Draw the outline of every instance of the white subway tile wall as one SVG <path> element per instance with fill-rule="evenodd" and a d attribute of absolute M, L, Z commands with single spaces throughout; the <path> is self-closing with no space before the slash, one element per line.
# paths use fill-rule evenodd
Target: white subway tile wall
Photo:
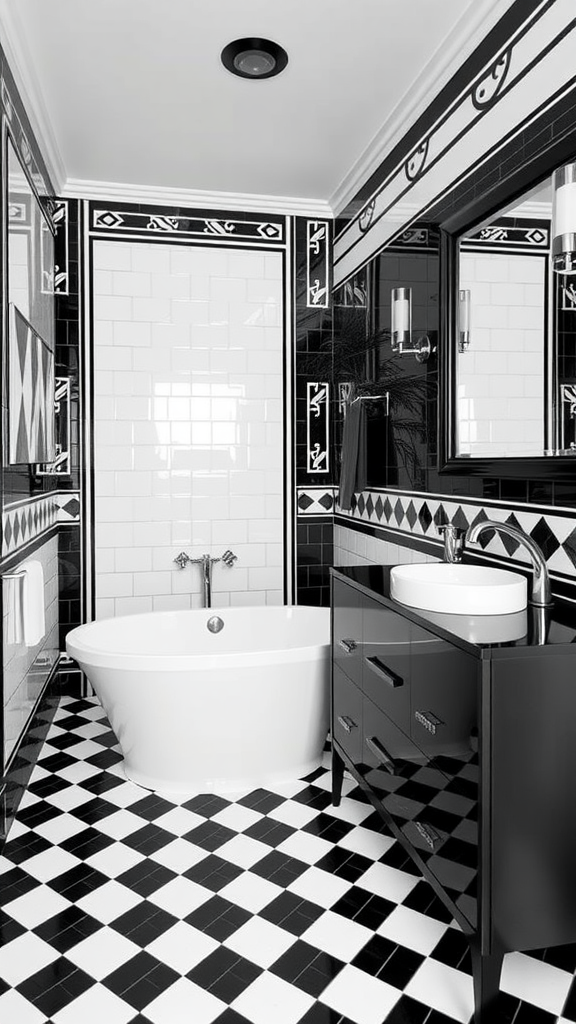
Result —
<path fill-rule="evenodd" d="M 471 340 L 469 349 L 457 358 L 459 454 L 476 456 L 519 456 L 542 453 L 544 445 L 544 413 L 545 259 L 536 255 L 480 253 L 460 253 L 460 287 L 471 292 Z"/>
<path fill-rule="evenodd" d="M 336 525 L 334 532 L 334 566 L 366 565 L 375 564 L 405 564 L 413 562 L 432 562 L 441 561 L 441 557 L 436 557 L 411 548 L 400 543 L 395 544 L 377 537 L 371 536 L 349 528 Z"/>
<path fill-rule="evenodd" d="M 232 569 L 219 562 L 213 568 L 213 606 L 283 603 L 283 359 L 282 254 L 184 245 L 94 242 L 94 425 L 96 617 L 100 618 L 140 612 L 198 607 L 202 604 L 200 567 L 196 565 L 180 570 L 173 559 L 183 549 L 193 558 L 208 552 L 218 558 L 230 546 L 239 557 Z"/>

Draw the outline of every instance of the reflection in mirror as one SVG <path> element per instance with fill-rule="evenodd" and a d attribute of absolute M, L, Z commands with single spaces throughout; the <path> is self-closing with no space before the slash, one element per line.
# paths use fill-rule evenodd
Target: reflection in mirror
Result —
<path fill-rule="evenodd" d="M 33 188 L 10 135 L 4 126 L 7 175 L 6 207 L 7 239 L 7 313 L 5 324 L 7 340 L 8 384 L 8 404 L 3 404 L 5 449 L 4 457 L 8 465 L 23 465 L 35 463 L 52 463 L 55 457 L 54 432 L 54 358 L 55 336 L 54 307 L 54 240 L 52 226 Z"/>
<path fill-rule="evenodd" d="M 553 423 L 554 408 L 560 408 L 557 380 L 568 381 L 565 371 L 576 371 L 576 366 L 564 366 L 560 353 L 559 278 L 551 273 L 550 250 L 552 200 L 551 183 L 549 179 L 485 222 L 474 227 L 459 239 L 458 280 L 458 345 L 456 364 L 457 457 L 486 458 L 543 456 L 549 448 L 568 447 L 575 436 L 558 443 L 562 422 Z M 576 374 L 570 381 L 576 386 Z"/>
<path fill-rule="evenodd" d="M 52 229 L 22 165 L 9 134 L 7 140 L 8 192 L 8 302 L 13 303 L 43 339 L 50 349 L 54 351 L 54 243 Z"/>

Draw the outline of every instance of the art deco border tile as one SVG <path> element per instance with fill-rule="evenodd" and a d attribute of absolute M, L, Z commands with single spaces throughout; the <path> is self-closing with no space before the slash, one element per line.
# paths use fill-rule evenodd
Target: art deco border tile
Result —
<path fill-rule="evenodd" d="M 331 514 L 334 510 L 334 489 L 329 487 L 324 486 L 322 487 L 298 487 L 296 492 L 297 517 L 324 516 Z"/>
<path fill-rule="evenodd" d="M 57 523 L 58 509 L 54 493 L 34 498 L 5 508 L 2 515 L 2 557 L 13 554 L 51 528 Z"/>
<path fill-rule="evenodd" d="M 400 535 L 418 536 L 440 541 L 436 526 L 449 522 L 464 530 L 474 523 L 489 519 L 517 526 L 534 539 L 544 552 L 549 570 L 574 578 L 576 574 L 576 511 L 543 509 L 533 505 L 511 509 L 508 505 L 483 501 L 465 501 L 439 496 L 373 489 L 354 496 L 351 511 L 342 511 L 336 503 L 335 510 L 339 516 L 349 519 L 351 527 L 355 520 L 394 530 Z M 493 531 L 485 533 L 481 539 L 481 545 L 485 553 L 503 557 L 525 564 L 529 561 L 525 552 L 514 539 L 500 535 Z"/>
<path fill-rule="evenodd" d="M 59 523 L 80 523 L 80 507 L 79 492 L 66 491 L 64 492 L 54 492 L 13 504 L 5 508 L 2 517 L 2 558 L 12 555 Z"/>

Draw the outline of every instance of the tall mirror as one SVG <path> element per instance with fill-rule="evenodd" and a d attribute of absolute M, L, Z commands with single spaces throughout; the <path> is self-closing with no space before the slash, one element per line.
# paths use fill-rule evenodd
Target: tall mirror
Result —
<path fill-rule="evenodd" d="M 443 224 L 444 311 L 441 352 L 444 369 L 444 471 L 507 476 L 560 476 L 572 474 L 576 467 L 576 237 L 576 163 L 564 160 L 522 190 L 515 191 L 504 199 L 502 187 Z"/>
<path fill-rule="evenodd" d="M 6 206 L 7 240 L 5 287 L 6 303 L 5 336 L 7 340 L 8 404 L 4 411 L 6 447 L 5 460 L 8 465 L 51 463 L 55 457 L 54 414 L 54 363 L 55 335 L 54 308 L 54 239 L 53 228 L 32 185 L 26 168 L 19 155 L 11 135 L 5 125 Z"/>

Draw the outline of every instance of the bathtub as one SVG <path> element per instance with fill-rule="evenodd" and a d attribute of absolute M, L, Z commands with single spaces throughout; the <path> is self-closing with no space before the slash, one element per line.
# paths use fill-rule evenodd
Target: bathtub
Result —
<path fill-rule="evenodd" d="M 237 791 L 302 777 L 319 766 L 328 729 L 329 707 L 329 610 L 307 607 L 249 607 L 148 613 L 98 621 L 72 629 L 67 638 L 67 653 L 77 661 L 91 683 L 117 737 L 123 755 L 126 777 L 147 789 L 180 793 Z M 219 632 L 211 632 L 207 622 L 216 618 L 224 623 Z"/>

